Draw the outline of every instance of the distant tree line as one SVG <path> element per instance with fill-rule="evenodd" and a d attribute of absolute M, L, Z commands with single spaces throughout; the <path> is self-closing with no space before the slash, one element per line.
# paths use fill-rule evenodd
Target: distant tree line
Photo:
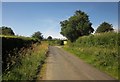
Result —
<path fill-rule="evenodd" d="M 89 19 L 89 16 L 84 12 L 80 10 L 76 10 L 78 11 L 75 11 L 74 15 L 69 18 L 66 20 L 60 22 L 61 27 L 61 31 L 60 34 L 61 34 L 66 37 L 66 38 L 72 42 L 76 41 L 79 37 L 86 35 L 88 35 L 94 32 L 94 30 L 92 26 L 92 24 Z M 109 32 L 114 30 L 112 24 L 106 23 L 108 22 L 102 22 L 104 23 L 100 24 L 95 32 L 96 33 Z M 0 34 L 5 35 L 12 35 L 14 36 L 15 34 L 11 28 L 9 27 L 3 26 L 1 27 L 0 28 Z M 39 31 L 35 32 L 34 32 L 31 37 L 34 38 L 41 40 L 45 39 L 44 38 L 41 32 Z M 47 40 L 51 40 L 54 39 L 50 36 L 48 36 Z"/>
<path fill-rule="evenodd" d="M 11 36 L 15 36 L 15 33 L 14 32 L 11 28 L 6 26 L 2 26 L 1 28 L 0 26 L 0 34 L 3 35 Z M 45 39 L 40 31 L 38 31 L 34 32 L 31 36 L 31 37 L 39 40 L 43 40 L 44 39 L 45 41 Z M 52 36 L 48 36 L 46 40 L 51 40 L 53 39 Z M 16 36 L 20 36 L 18 35 L 16 35 Z"/>

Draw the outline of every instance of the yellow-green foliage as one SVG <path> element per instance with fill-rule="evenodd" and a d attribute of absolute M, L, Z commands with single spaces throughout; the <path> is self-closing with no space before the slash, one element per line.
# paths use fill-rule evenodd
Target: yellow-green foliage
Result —
<path fill-rule="evenodd" d="M 118 48 L 118 35 L 117 33 L 109 32 L 110 33 L 95 34 L 93 35 L 80 37 L 76 42 L 72 43 L 69 42 L 67 46 L 65 46 L 65 49 L 73 53 L 87 62 L 100 69 L 101 70 L 102 70 L 112 76 L 118 79 L 118 61 L 120 58 L 119 59 Z"/>
<path fill-rule="evenodd" d="M 31 48 L 21 52 L 22 53 L 17 53 L 22 56 L 20 61 L 9 71 L 7 73 L 3 74 L 3 80 L 34 80 L 32 79 L 36 77 L 36 73 L 39 71 L 38 68 L 40 66 L 43 64 L 46 57 L 45 54 L 48 49 L 48 44 L 46 42 L 42 42 L 42 43 L 41 45 L 35 44 L 32 46 L 32 50 Z M 25 54 L 23 53 L 26 52 Z"/>
<path fill-rule="evenodd" d="M 79 46 L 95 46 L 108 47 L 114 47 L 118 45 L 118 34 L 116 33 L 110 32 L 106 32 L 108 33 L 99 33 L 92 35 L 80 37 L 81 38 L 77 39 L 76 44 L 78 45 L 79 43 Z"/>
<path fill-rule="evenodd" d="M 49 40 L 48 43 L 49 41 L 49 45 L 55 46 L 59 46 L 64 44 L 63 41 L 64 40 L 57 39 L 55 40 Z"/>

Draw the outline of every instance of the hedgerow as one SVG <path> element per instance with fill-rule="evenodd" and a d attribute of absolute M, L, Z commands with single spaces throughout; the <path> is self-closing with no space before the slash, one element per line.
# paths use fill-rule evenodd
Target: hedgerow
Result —
<path fill-rule="evenodd" d="M 19 50 L 20 52 L 20 49 L 24 48 L 31 47 L 31 45 L 37 42 L 38 42 L 38 40 L 33 38 L 25 37 L 11 36 L 2 36 L 4 35 L 0 36 L 0 37 L 2 40 L 2 69 L 3 73 L 6 69 L 8 69 L 12 63 L 12 58 L 16 57 L 17 59 L 19 56 L 19 54 L 14 54 L 17 53 Z"/>
<path fill-rule="evenodd" d="M 74 43 L 68 42 L 68 45 L 65 46 L 65 49 L 73 53 L 82 59 L 96 67 L 112 76 L 118 79 L 119 76 L 118 75 L 119 70 L 120 70 L 119 66 L 119 62 L 120 56 L 118 52 L 119 52 L 118 49 L 120 49 L 120 32 L 119 34 L 117 33 L 112 32 L 108 32 L 106 33 L 92 34 L 92 35 L 80 37 Z"/>

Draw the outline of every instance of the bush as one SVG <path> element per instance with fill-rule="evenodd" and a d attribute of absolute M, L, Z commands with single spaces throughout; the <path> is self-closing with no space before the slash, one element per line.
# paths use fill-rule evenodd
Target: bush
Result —
<path fill-rule="evenodd" d="M 110 32 L 108 33 L 102 33 L 93 35 L 80 37 L 81 38 L 77 39 L 76 44 L 77 46 L 79 43 L 79 47 L 80 45 L 85 46 L 95 46 L 108 47 L 114 47 L 118 45 L 118 35 L 119 34 Z"/>

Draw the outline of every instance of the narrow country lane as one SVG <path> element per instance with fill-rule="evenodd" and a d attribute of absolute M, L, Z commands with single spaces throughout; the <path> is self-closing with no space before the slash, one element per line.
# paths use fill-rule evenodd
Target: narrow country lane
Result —
<path fill-rule="evenodd" d="M 90 65 L 81 60 L 75 56 L 70 54 L 70 53 L 67 52 L 60 48 L 52 46 L 50 46 L 49 49 L 49 55 L 47 60 L 46 75 L 45 80 L 114 80 L 113 78 L 102 72 Z"/>

